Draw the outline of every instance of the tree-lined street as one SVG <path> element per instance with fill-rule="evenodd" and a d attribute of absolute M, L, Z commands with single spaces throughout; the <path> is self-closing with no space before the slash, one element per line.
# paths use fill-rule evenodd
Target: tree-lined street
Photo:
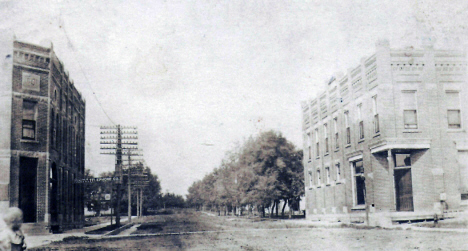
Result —
<path fill-rule="evenodd" d="M 185 210 L 173 212 L 175 214 L 150 216 L 145 219 L 145 223 L 140 226 L 129 236 L 121 236 L 92 239 L 86 238 L 70 238 L 62 242 L 53 243 L 43 248 L 36 248 L 31 250 L 142 250 L 281 250 L 467 250 L 466 233 L 433 231 L 422 231 L 395 229 L 358 229 L 354 227 L 339 227 L 335 225 L 326 225 L 318 226 L 308 222 L 297 220 L 285 220 L 263 219 L 252 217 L 226 217 L 198 211 Z"/>

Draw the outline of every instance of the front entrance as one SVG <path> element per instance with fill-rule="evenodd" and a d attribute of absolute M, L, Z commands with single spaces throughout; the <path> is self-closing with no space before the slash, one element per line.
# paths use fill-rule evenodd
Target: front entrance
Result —
<path fill-rule="evenodd" d="M 414 211 L 413 204 L 412 181 L 411 172 L 411 168 L 407 168 L 403 169 L 398 169 L 394 170 L 395 180 L 396 205 L 396 211 Z"/>
<path fill-rule="evenodd" d="M 50 176 L 49 181 L 50 181 L 49 185 L 50 197 L 50 204 L 49 209 L 51 217 L 51 224 L 58 222 L 58 202 L 57 204 L 58 196 L 58 179 L 57 168 L 55 163 L 53 163 L 50 170 Z"/>
<path fill-rule="evenodd" d="M 24 222 L 28 223 L 32 222 L 36 222 L 36 183 L 37 171 L 38 159 L 36 158 L 20 157 L 19 178 L 19 191 L 18 206 L 23 212 L 23 218 Z"/>

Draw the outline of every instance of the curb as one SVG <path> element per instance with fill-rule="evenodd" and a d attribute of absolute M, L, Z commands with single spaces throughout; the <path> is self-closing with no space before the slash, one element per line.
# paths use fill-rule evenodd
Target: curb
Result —
<path fill-rule="evenodd" d="M 122 226 L 105 234 L 101 235 L 102 236 L 112 236 L 117 235 L 123 231 L 127 229 L 132 227 L 135 224 L 133 223 L 129 223 L 127 224 Z"/>

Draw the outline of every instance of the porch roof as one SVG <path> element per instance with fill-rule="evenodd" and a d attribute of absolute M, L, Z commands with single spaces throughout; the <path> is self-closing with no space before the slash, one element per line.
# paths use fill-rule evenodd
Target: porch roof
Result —
<path fill-rule="evenodd" d="M 377 153 L 390 150 L 391 149 L 429 149 L 431 144 L 431 139 L 413 138 L 386 138 L 382 140 L 371 145 L 370 146 L 371 153 Z"/>

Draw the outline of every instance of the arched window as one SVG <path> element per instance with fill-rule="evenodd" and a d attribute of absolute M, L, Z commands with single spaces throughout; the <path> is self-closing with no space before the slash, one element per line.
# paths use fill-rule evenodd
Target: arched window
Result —
<path fill-rule="evenodd" d="M 54 132 L 56 140 L 56 146 L 59 147 L 60 145 L 60 128 L 59 119 L 59 115 L 57 112 L 55 119 L 55 130 Z"/>
<path fill-rule="evenodd" d="M 55 116 L 54 110 L 52 107 L 51 112 L 51 117 L 50 122 L 51 120 L 50 124 L 51 122 L 50 129 L 50 137 L 51 145 L 55 145 L 55 118 L 54 120 Z"/>

